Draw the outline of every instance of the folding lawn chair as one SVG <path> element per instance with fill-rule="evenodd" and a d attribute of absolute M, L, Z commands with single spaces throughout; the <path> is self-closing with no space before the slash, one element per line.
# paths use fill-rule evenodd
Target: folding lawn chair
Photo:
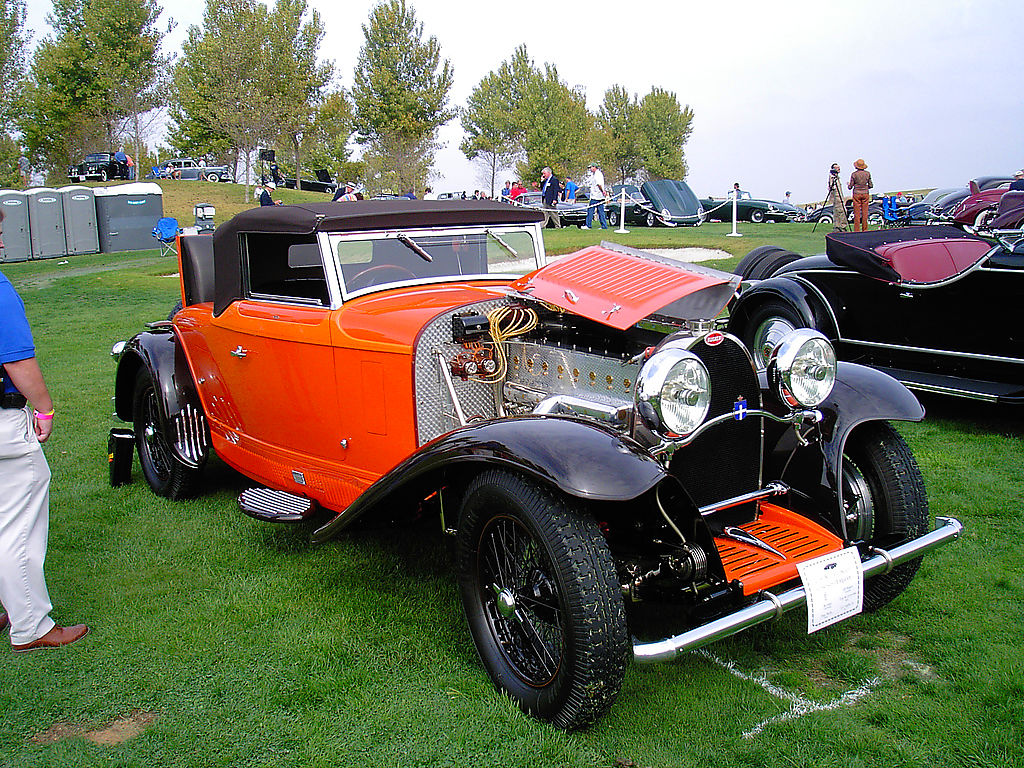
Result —
<path fill-rule="evenodd" d="M 170 217 L 164 217 L 159 219 L 152 231 L 152 236 L 161 243 L 161 256 L 177 256 L 176 239 L 177 235 L 181 234 L 182 230 L 179 226 L 176 218 Z"/>
<path fill-rule="evenodd" d="M 898 206 L 894 197 L 890 196 L 886 196 L 882 198 L 883 228 L 904 226 L 908 223 L 906 219 L 906 214 Z"/>

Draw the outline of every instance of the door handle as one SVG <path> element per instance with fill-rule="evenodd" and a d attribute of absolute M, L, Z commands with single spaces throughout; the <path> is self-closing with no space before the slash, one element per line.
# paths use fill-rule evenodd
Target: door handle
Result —
<path fill-rule="evenodd" d="M 244 349 L 241 345 L 239 345 L 229 353 L 237 358 L 244 358 L 247 356 L 248 350 Z"/>

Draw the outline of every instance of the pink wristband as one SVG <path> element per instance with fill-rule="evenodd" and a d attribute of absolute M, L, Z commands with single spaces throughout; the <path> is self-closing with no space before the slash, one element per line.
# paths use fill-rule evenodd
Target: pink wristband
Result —
<path fill-rule="evenodd" d="M 54 411 L 50 411 L 49 413 L 45 413 L 35 410 L 34 415 L 36 419 L 45 420 L 52 420 L 54 416 Z"/>

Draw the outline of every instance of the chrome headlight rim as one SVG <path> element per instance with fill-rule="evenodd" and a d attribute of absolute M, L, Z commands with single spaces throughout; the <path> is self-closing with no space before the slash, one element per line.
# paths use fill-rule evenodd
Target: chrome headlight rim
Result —
<path fill-rule="evenodd" d="M 801 328 L 787 333 L 771 353 L 767 365 L 768 379 L 781 400 L 792 407 L 812 408 L 818 406 L 831 394 L 836 379 L 837 361 L 833 346 L 825 335 L 814 329 Z M 820 353 L 819 363 L 808 373 L 807 356 L 816 352 Z"/>
<path fill-rule="evenodd" d="M 702 360 L 690 350 L 671 348 L 656 352 L 643 366 L 637 376 L 635 393 L 636 411 L 646 427 L 665 438 L 674 439 L 683 437 L 697 429 L 706 419 L 710 404 L 711 382 L 710 374 Z M 678 407 L 678 394 L 680 383 L 683 378 L 690 378 L 690 382 L 682 387 L 687 398 L 693 401 L 682 406 L 687 413 L 683 421 L 675 411 Z M 675 390 L 676 404 L 670 403 Z"/>

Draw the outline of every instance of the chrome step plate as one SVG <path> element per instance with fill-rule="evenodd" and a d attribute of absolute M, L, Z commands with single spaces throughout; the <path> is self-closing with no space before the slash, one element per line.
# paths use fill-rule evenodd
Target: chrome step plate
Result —
<path fill-rule="evenodd" d="M 312 500 L 286 492 L 264 488 L 253 488 L 243 491 L 238 498 L 238 503 L 242 512 L 259 520 L 275 522 L 300 522 L 310 518 L 318 509 L 317 504 Z"/>

